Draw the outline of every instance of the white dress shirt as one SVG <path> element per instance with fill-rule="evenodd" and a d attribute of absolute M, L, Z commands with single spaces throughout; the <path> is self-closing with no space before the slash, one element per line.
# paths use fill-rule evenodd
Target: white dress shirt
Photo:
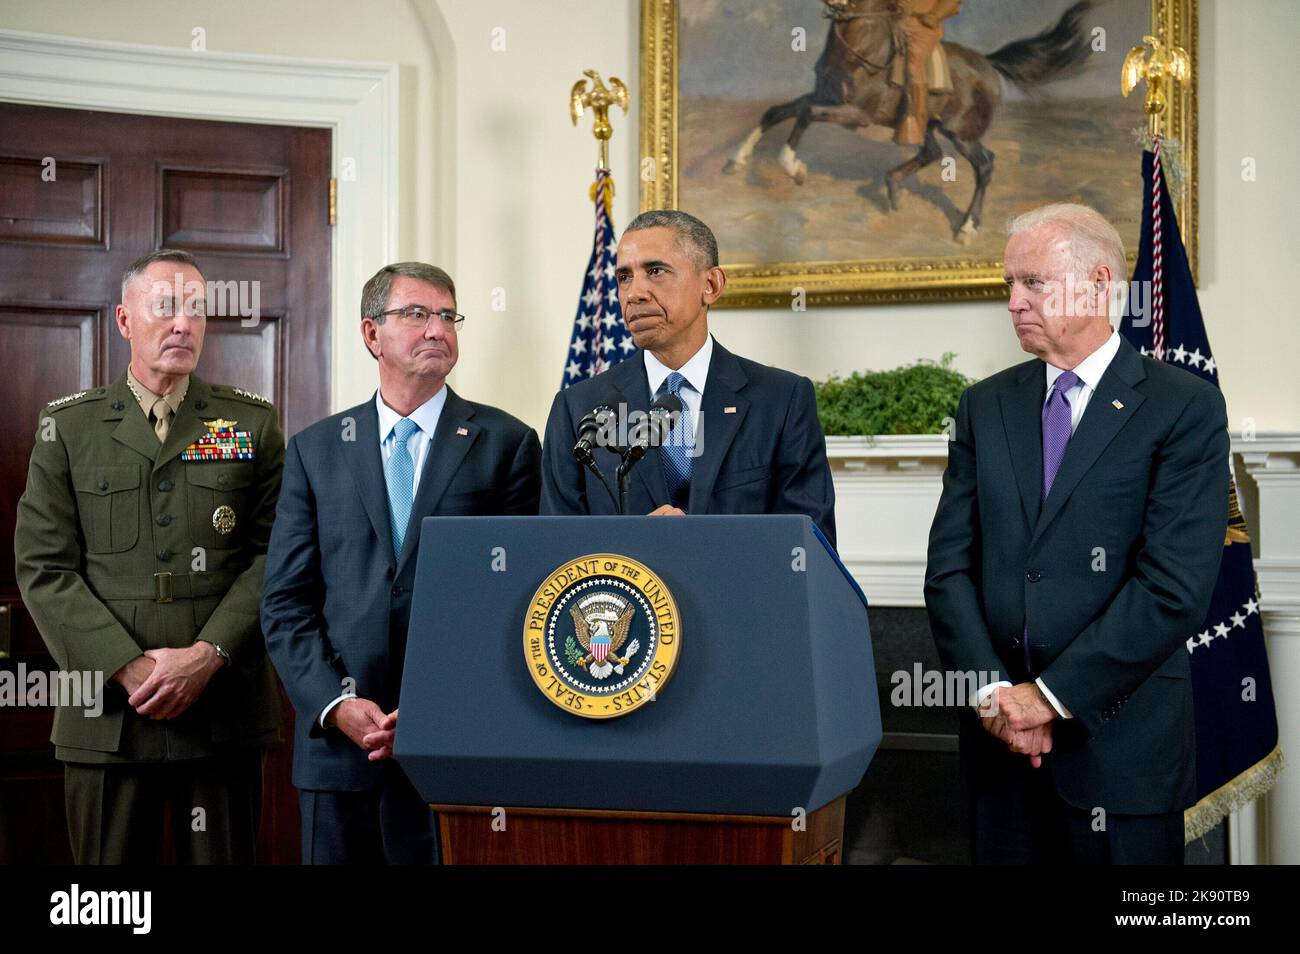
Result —
<path fill-rule="evenodd" d="M 407 416 L 419 427 L 407 440 L 406 446 L 414 461 L 413 482 L 412 488 L 413 496 L 418 488 L 424 464 L 446 400 L 447 389 L 445 384 L 436 394 Z M 387 479 L 390 458 L 397 443 L 393 431 L 402 416 L 385 403 L 378 390 L 375 399 L 378 414 L 380 451 L 385 475 Z M 318 719 L 322 728 L 326 727 L 325 717 L 342 701 L 353 696 L 344 694 L 332 700 L 322 711 Z"/>
<path fill-rule="evenodd" d="M 1065 392 L 1065 396 L 1071 407 L 1071 434 L 1075 432 L 1086 408 L 1101 379 L 1120 347 L 1121 339 L 1119 333 L 1113 330 L 1111 336 L 1096 350 L 1080 362 L 1073 370 L 1080 380 L 1076 385 Z M 1045 362 L 1047 393 L 1044 399 L 1044 405 L 1056 380 L 1065 371 Z"/>
<path fill-rule="evenodd" d="M 695 435 L 698 443 L 699 425 L 699 416 L 713 349 L 713 337 L 709 335 L 704 344 L 677 372 L 683 376 L 688 387 L 684 385 L 678 396 L 691 417 L 691 434 Z M 646 349 L 644 353 L 644 362 L 652 398 L 659 392 L 667 378 L 673 371 L 658 360 L 650 351 Z"/>
<path fill-rule="evenodd" d="M 436 394 L 413 411 L 408 417 L 419 427 L 407 440 L 406 445 L 414 460 L 413 483 L 412 489 L 413 493 L 418 487 L 425 459 L 446 401 L 447 389 L 445 384 Z M 377 390 L 375 398 L 378 414 L 380 447 L 386 477 L 388 472 L 388 464 L 396 442 L 393 431 L 402 416 L 387 405 Z"/>
<path fill-rule="evenodd" d="M 1112 330 L 1111 336 L 1097 349 L 1080 362 L 1073 370 L 1080 381 L 1064 393 L 1071 409 L 1071 435 L 1075 432 L 1091 397 L 1095 392 L 1102 377 L 1120 348 L 1121 340 L 1118 331 Z M 1048 701 L 1062 718 L 1069 719 L 1073 716 L 1039 677 L 1035 682 Z M 1046 386 L 1045 405 L 1056 379 L 1066 371 L 1045 362 Z M 1007 681 L 999 681 L 981 688 L 977 694 L 975 704 L 980 705 L 997 687 L 1013 685 Z"/>

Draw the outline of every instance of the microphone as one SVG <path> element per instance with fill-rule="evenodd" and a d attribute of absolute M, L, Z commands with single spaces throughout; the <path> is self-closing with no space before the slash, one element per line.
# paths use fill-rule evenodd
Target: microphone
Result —
<path fill-rule="evenodd" d="M 645 456 L 651 446 L 662 446 L 676 421 L 685 410 L 681 401 L 677 396 L 667 393 L 658 396 L 651 406 L 643 423 L 636 428 L 636 436 L 624 457 L 624 468 L 628 470 Z"/>
<path fill-rule="evenodd" d="M 617 424 L 617 413 L 607 404 L 600 404 L 581 420 L 578 426 L 578 439 L 572 451 L 575 460 L 594 474 L 609 495 L 618 513 L 622 514 L 622 506 L 596 462 L 592 449 L 598 445 L 601 433 L 612 423 Z"/>
<path fill-rule="evenodd" d="M 578 427 L 578 439 L 573 449 L 573 456 L 581 465 L 593 468 L 596 466 L 592 451 L 598 444 L 601 432 L 617 419 L 615 411 L 605 403 L 594 409 L 581 420 Z"/>

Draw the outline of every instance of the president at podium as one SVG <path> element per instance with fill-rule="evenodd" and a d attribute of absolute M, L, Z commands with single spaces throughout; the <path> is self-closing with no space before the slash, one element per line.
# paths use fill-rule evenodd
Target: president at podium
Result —
<path fill-rule="evenodd" d="M 561 391 L 554 400 L 546 426 L 541 513 L 562 515 L 617 514 L 616 496 L 573 457 L 581 423 L 595 408 L 610 407 L 622 420 L 644 414 L 668 395 L 682 406 L 662 447 L 650 447 L 627 481 L 626 514 L 807 514 L 826 538 L 834 544 L 834 492 L 811 380 L 736 356 L 714 340 L 708 330 L 708 308 L 723 292 L 727 278 L 718 264 L 717 242 L 707 224 L 677 209 L 644 212 L 631 222 L 619 243 L 615 278 L 624 320 L 639 351 L 606 372 Z M 616 447 L 594 447 L 592 460 L 603 473 L 614 473 L 620 461 Z"/>

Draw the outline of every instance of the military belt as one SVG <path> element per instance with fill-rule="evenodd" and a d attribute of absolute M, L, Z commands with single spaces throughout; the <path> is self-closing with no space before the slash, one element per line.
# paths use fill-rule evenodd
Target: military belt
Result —
<path fill-rule="evenodd" d="M 146 575 L 103 578 L 91 581 L 92 588 L 101 599 L 145 599 L 160 603 L 169 603 L 176 599 L 193 598 L 225 593 L 237 578 L 238 574 L 230 572 L 211 572 L 188 574 L 175 574 L 168 571 Z"/>

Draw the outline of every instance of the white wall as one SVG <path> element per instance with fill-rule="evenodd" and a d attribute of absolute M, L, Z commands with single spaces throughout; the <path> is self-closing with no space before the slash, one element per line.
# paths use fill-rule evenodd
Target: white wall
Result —
<path fill-rule="evenodd" d="M 457 279 L 461 308 L 468 316 L 454 386 L 466 396 L 499 405 L 541 428 L 561 371 L 591 237 L 593 211 L 586 195 L 596 154 L 587 119 L 575 131 L 567 116 L 567 91 L 586 67 L 622 77 L 634 93 L 633 115 L 616 115 L 611 159 L 617 184 L 615 224 L 625 224 L 637 209 L 638 0 L 317 0 L 313 2 L 118 0 L 0 1 L 0 27 L 131 42 L 189 47 L 192 27 L 205 27 L 209 49 L 397 62 L 401 68 L 401 256 L 443 263 Z M 1298 256 L 1293 218 L 1300 203 L 1293 158 L 1300 147 L 1288 86 L 1270 64 L 1290 62 L 1300 45 L 1300 22 L 1292 0 L 1201 0 L 1201 299 L 1235 428 L 1251 417 L 1259 430 L 1300 430 L 1300 376 L 1291 371 L 1300 349 L 1300 331 L 1291 312 L 1289 271 Z M 954 350 L 961 370 L 980 377 L 1020 359 L 1002 304 L 990 303 L 823 309 L 797 316 L 784 311 L 718 311 L 712 317 L 714 331 L 732 350 L 816 377 L 860 368 L 884 368 Z M 357 342 L 355 363 L 340 360 L 344 400 L 361 397 L 375 384 L 374 367 Z M 1258 181 L 1242 182 L 1242 158 L 1256 159 Z M 506 311 L 490 310 L 496 287 L 506 294 Z M 505 50 L 493 51 L 493 29 L 504 29 Z M 344 302 L 341 313 L 353 315 L 357 303 Z"/>

